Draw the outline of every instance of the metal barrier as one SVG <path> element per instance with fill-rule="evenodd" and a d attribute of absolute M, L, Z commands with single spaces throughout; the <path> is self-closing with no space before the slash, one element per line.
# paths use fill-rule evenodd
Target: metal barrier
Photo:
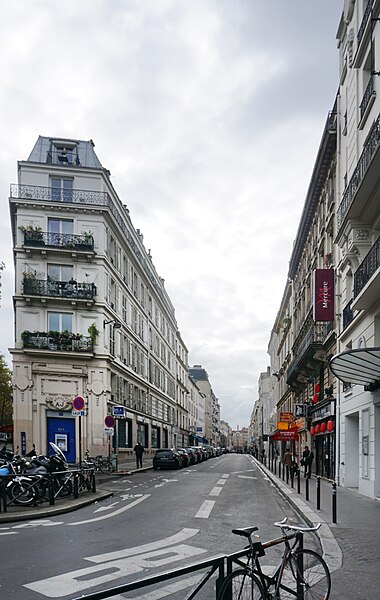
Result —
<path fill-rule="evenodd" d="M 95 469 L 87 466 L 80 469 L 73 469 L 41 475 L 36 474 L 20 473 L 5 475 L 0 477 L 0 512 L 7 512 L 9 506 L 16 506 L 20 509 L 34 505 L 42 504 L 47 501 L 50 505 L 54 505 L 56 501 L 71 496 L 78 498 L 81 493 L 91 492 L 96 493 Z M 19 478 L 24 478 L 24 487 L 21 485 L 15 496 L 11 497 L 7 491 L 7 486 L 10 481 L 14 480 L 18 481 Z M 25 494 L 25 490 L 31 491 L 32 501 L 21 503 L 20 498 Z"/>
<path fill-rule="evenodd" d="M 92 593 L 75 598 L 72 600 L 102 600 L 106 598 L 111 598 L 120 594 L 148 587 L 168 580 L 177 578 L 188 574 L 207 569 L 209 570 L 202 576 L 200 580 L 186 596 L 186 600 L 192 600 L 205 585 L 216 571 L 218 571 L 218 577 L 216 581 L 216 598 L 225 577 L 225 560 L 230 561 L 246 554 L 246 551 L 241 551 L 229 556 L 220 556 L 216 557 L 178 569 L 165 572 L 129 583 L 101 591 Z"/>

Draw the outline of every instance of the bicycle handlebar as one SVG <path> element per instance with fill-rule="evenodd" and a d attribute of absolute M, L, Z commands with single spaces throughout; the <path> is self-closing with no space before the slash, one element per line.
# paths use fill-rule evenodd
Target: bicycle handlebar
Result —
<path fill-rule="evenodd" d="M 321 527 L 321 523 L 317 523 L 315 526 L 311 527 L 296 526 L 296 525 L 287 524 L 288 519 L 286 516 L 282 521 L 276 522 L 275 521 L 274 525 L 283 529 L 298 531 L 303 532 L 311 532 L 316 531 Z"/>

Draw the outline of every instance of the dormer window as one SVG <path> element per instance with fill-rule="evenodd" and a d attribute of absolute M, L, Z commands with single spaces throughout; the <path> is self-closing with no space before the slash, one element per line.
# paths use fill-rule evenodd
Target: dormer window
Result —
<path fill-rule="evenodd" d="M 70 166 L 74 165 L 78 166 L 81 164 L 76 143 L 68 141 L 57 141 L 59 140 L 51 142 L 50 150 L 48 151 L 47 158 L 48 163 L 56 164 L 64 166 Z"/>

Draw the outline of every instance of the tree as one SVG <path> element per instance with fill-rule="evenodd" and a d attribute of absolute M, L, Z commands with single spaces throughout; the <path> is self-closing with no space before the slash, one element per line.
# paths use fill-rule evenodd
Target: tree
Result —
<path fill-rule="evenodd" d="M 12 396 L 13 398 L 12 389 L 12 374 L 11 370 L 7 366 L 4 356 L 0 353 L 0 426 L 8 425 L 12 424 L 12 417 L 13 409 Z"/>

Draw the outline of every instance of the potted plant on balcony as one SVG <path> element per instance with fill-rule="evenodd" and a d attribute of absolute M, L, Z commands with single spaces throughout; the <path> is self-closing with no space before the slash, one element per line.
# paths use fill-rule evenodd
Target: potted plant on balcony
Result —
<path fill-rule="evenodd" d="M 92 342 L 92 345 L 95 346 L 97 337 L 98 337 L 99 333 L 99 331 L 97 327 L 95 322 L 88 327 L 88 332 Z"/>
<path fill-rule="evenodd" d="M 80 238 L 76 240 L 75 247 L 78 250 L 83 250 L 88 251 L 93 249 L 93 235 L 91 231 L 85 231 L 78 237 Z"/>
<path fill-rule="evenodd" d="M 44 241 L 43 236 L 42 228 L 38 226 L 30 225 L 24 226 L 19 226 L 18 229 L 24 233 L 24 245 L 28 245 L 37 246 L 45 245 Z"/>

